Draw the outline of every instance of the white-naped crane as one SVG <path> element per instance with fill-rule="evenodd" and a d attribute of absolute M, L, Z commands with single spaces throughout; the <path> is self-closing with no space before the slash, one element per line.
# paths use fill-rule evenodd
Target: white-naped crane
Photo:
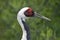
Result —
<path fill-rule="evenodd" d="M 25 19 L 29 18 L 30 17 L 36 17 L 50 21 L 52 21 L 50 19 L 44 16 L 40 15 L 32 10 L 33 9 L 29 7 L 25 7 L 23 8 L 19 11 L 17 15 L 17 19 L 19 23 L 21 26 L 23 32 L 21 40 L 30 40 L 30 31 L 28 26 L 25 21 Z"/>

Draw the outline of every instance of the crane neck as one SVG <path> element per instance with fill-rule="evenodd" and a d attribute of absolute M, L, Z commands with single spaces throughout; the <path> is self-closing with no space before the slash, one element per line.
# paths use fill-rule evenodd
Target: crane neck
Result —
<path fill-rule="evenodd" d="M 20 40 L 30 40 L 30 31 L 28 25 L 24 22 L 26 21 L 21 18 L 17 18 L 19 23 L 21 26 L 23 32 L 22 39 Z"/>

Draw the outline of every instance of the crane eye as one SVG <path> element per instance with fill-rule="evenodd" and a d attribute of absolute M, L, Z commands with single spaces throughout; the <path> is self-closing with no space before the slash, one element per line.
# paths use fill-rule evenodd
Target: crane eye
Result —
<path fill-rule="evenodd" d="M 27 10 L 26 10 L 24 14 L 26 15 L 24 16 L 30 17 L 34 16 L 34 11 L 30 8 Z"/>

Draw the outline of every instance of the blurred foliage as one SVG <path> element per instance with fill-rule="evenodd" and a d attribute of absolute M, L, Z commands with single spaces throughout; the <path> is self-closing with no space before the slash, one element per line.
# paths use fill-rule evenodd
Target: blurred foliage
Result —
<path fill-rule="evenodd" d="M 0 0 L 0 40 L 20 40 L 22 35 L 22 31 L 20 26 L 19 23 L 17 22 L 17 14 L 20 9 L 27 6 L 31 7 L 35 11 L 51 19 L 53 21 L 49 22 L 45 20 L 42 20 L 37 18 L 34 18 L 30 20 L 27 20 L 27 23 L 29 24 L 30 27 L 30 32 L 31 32 L 31 40 L 60 40 L 60 0 Z M 33 21 L 34 20 L 34 21 Z M 33 21 L 33 22 L 32 21 Z"/>

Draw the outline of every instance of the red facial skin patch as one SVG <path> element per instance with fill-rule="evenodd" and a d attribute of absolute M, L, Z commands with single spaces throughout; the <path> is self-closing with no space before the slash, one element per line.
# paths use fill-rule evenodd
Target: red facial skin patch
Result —
<path fill-rule="evenodd" d="M 30 7 L 27 11 L 27 12 L 30 17 L 33 13 L 32 14 L 32 9 Z"/>
<path fill-rule="evenodd" d="M 32 9 L 30 8 L 26 10 L 24 14 L 26 15 L 24 16 L 30 17 L 34 16 L 34 13 Z"/>

